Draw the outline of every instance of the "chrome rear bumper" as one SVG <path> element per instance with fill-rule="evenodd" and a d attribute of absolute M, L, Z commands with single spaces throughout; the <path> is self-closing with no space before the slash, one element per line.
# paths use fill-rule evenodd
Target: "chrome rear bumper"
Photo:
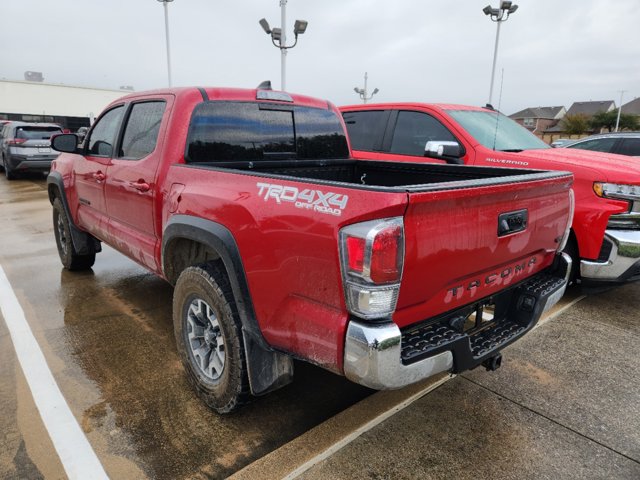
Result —
<path fill-rule="evenodd" d="M 448 319 L 434 325 L 429 323 L 418 335 L 428 339 L 438 336 L 439 341 L 416 355 L 417 361 L 407 360 L 407 352 L 403 352 L 403 331 L 392 321 L 381 324 L 370 323 L 353 319 L 348 325 L 345 344 L 344 365 L 345 376 L 352 381 L 377 390 L 400 388 L 445 371 L 459 372 L 472 368 L 495 355 L 503 348 L 522 336 L 534 326 L 544 311 L 548 310 L 560 300 L 566 288 L 571 270 L 571 258 L 563 253 L 558 255 L 555 273 L 542 272 L 530 279 L 521 286 L 514 289 L 509 301 L 511 306 L 508 317 L 497 322 L 496 329 L 501 331 L 496 335 L 485 335 L 492 330 L 485 330 L 484 337 L 477 341 L 480 334 L 473 336 L 449 328 Z M 415 339 L 415 331 L 405 335 L 405 342 L 409 342 L 412 335 Z M 488 343 L 494 342 L 488 347 L 478 345 Z"/>

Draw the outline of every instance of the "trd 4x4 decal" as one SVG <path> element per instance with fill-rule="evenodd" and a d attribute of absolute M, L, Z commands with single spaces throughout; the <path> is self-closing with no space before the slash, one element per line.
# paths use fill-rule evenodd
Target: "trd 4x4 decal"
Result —
<path fill-rule="evenodd" d="M 348 195 L 340 194 L 330 192 L 326 193 L 319 190 L 305 189 L 301 191 L 295 187 L 259 182 L 257 184 L 259 196 L 267 201 L 272 197 L 279 205 L 283 202 L 293 203 L 296 208 L 312 210 L 321 213 L 339 216 L 346 207 L 348 200 Z"/>

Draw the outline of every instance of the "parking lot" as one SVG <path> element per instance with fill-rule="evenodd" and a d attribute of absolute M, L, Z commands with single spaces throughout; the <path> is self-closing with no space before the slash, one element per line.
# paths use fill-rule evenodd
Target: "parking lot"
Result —
<path fill-rule="evenodd" d="M 585 297 L 574 288 L 544 324 L 505 351 L 505 365 L 494 374 L 478 369 L 452 379 L 443 377 L 401 391 L 375 393 L 315 367 L 298 362 L 294 384 L 255 401 L 232 416 L 221 417 L 204 407 L 187 384 L 176 352 L 171 319 L 171 287 L 106 246 L 91 272 L 79 274 L 63 270 L 56 252 L 44 179 L 34 178 L 10 181 L 0 178 L 0 263 L 21 305 L 29 325 L 64 398 L 107 474 L 112 478 L 222 478 L 235 474 L 240 478 L 280 478 L 299 475 L 310 478 L 640 478 L 640 359 L 636 353 L 640 334 L 640 286 L 636 284 Z M 0 478 L 65 478 L 65 472 L 36 407 L 3 318 L 0 329 Z"/>

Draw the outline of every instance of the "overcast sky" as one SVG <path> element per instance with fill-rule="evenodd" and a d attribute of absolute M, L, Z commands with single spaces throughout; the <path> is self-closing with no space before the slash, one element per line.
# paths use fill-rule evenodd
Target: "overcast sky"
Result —
<path fill-rule="evenodd" d="M 339 105 L 360 102 L 352 88 L 363 86 L 365 70 L 369 73 L 369 89 L 380 88 L 375 101 L 422 101 L 484 105 L 488 98 L 496 25 L 481 11 L 489 0 L 287 0 L 287 33 L 292 41 L 293 22 L 298 18 L 308 20 L 309 26 L 296 47 L 288 52 L 287 90 L 328 99 Z M 625 90 L 623 104 L 640 95 L 640 0 L 516 0 L 519 10 L 502 25 L 493 104 L 508 114 L 530 106 L 571 105 L 574 101 L 613 100 L 618 104 L 621 90 Z M 107 88 L 131 85 L 138 91 L 167 85 L 163 7 L 157 0 L 0 0 L 0 78 L 22 80 L 24 70 L 43 71 L 46 82 Z M 272 26 L 280 26 L 279 0 L 176 0 L 169 4 L 173 82 L 175 86 L 192 85 L 254 87 L 267 78 L 280 88 L 280 53 L 257 23 L 264 16 Z"/>

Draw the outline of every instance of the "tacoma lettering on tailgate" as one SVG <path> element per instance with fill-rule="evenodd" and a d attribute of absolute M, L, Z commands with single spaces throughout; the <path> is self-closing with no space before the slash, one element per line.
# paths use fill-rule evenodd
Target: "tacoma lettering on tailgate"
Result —
<path fill-rule="evenodd" d="M 272 197 L 279 205 L 283 202 L 293 203 L 296 208 L 311 210 L 321 213 L 339 216 L 346 207 L 348 200 L 348 195 L 334 193 L 332 192 L 325 193 L 319 190 L 305 189 L 301 191 L 296 187 L 258 182 L 257 184 L 259 196 L 267 201 Z"/>

